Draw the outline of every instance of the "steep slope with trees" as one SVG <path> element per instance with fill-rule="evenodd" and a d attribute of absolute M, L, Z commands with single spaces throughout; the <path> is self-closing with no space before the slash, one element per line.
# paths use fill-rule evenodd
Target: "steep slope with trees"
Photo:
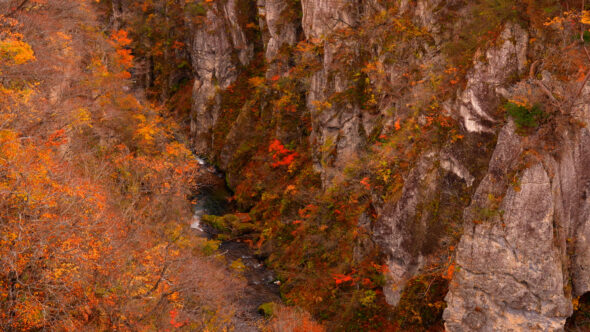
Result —
<path fill-rule="evenodd" d="M 129 47 L 131 41 L 125 31 L 104 30 L 96 16 L 97 8 L 93 1 L 4 1 L 0 6 L 0 265 L 0 331 L 54 331 L 109 330 L 132 331 L 161 330 L 177 328 L 221 330 L 235 324 L 235 303 L 244 284 L 217 259 L 206 254 L 207 243 L 187 232 L 192 213 L 190 199 L 198 164 L 190 151 L 180 139 L 179 129 L 163 109 L 145 100 L 139 92 L 132 90 L 131 74 L 134 58 Z"/>

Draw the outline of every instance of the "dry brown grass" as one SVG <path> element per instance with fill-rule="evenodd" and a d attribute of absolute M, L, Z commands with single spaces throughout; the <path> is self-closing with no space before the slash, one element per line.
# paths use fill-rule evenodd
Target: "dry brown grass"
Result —
<path fill-rule="evenodd" d="M 290 307 L 282 305 L 277 305 L 273 317 L 265 328 L 264 332 L 325 332 L 326 330 L 322 325 L 315 321 L 313 319 L 309 313 L 297 308 Z"/>

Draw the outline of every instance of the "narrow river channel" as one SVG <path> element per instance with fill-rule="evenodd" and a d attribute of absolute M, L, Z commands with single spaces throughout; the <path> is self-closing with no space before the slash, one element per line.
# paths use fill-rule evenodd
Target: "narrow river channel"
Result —
<path fill-rule="evenodd" d="M 235 326 L 235 331 L 258 331 L 256 327 L 262 318 L 257 308 L 262 304 L 268 302 L 281 302 L 278 282 L 272 270 L 267 269 L 261 257 L 257 256 L 255 252 L 244 243 L 235 241 L 225 241 L 220 245 L 219 252 L 225 256 L 227 264 L 240 259 L 245 267 L 243 276 L 247 281 L 247 286 L 237 306 L 236 321 L 239 326 Z M 193 220 L 191 227 L 198 236 L 210 239 L 215 236 L 215 230 L 205 224 L 201 223 L 201 216 L 206 215 L 221 215 L 232 212 L 227 200 L 231 195 L 230 191 L 226 188 L 223 179 L 223 175 L 200 158 L 202 178 L 215 178 L 219 181 L 210 181 L 205 185 L 200 186 L 197 194 Z"/>

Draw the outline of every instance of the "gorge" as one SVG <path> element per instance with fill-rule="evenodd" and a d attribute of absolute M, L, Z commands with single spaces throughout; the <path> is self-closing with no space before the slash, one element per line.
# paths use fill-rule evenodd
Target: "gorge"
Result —
<path fill-rule="evenodd" d="M 0 4 L 0 147 L 0 265 L 7 267 L 0 275 L 0 330 L 251 331 L 588 331 L 590 325 L 590 4 L 582 0 L 259 0 L 11 0 Z"/>

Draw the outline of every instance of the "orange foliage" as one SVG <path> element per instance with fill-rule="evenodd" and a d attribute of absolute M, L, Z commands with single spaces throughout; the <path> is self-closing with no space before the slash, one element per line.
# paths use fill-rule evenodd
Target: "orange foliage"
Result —
<path fill-rule="evenodd" d="M 132 41 L 128 36 L 128 35 L 127 31 L 122 30 L 118 30 L 118 31 L 113 32 L 111 36 L 111 40 L 113 41 L 115 47 L 121 47 L 128 46 L 130 45 Z"/>
<path fill-rule="evenodd" d="M 276 161 L 270 165 L 275 168 L 282 166 L 288 166 L 292 164 L 296 157 L 300 156 L 298 153 L 288 149 L 283 146 L 279 140 L 276 139 L 272 141 L 269 147 L 269 152 L 273 152 L 272 159 Z"/>
<path fill-rule="evenodd" d="M 449 265 L 446 272 L 442 277 L 447 280 L 451 280 L 453 276 L 456 266 L 454 262 L 450 264 Z"/>
<path fill-rule="evenodd" d="M 352 276 L 348 275 L 338 274 L 334 274 L 333 277 L 334 280 L 336 285 L 342 284 L 343 283 L 350 282 L 353 284 L 354 284 L 354 280 L 353 280 Z"/>
<path fill-rule="evenodd" d="M 133 55 L 131 54 L 131 50 L 125 49 L 118 49 L 116 52 L 119 57 L 118 61 L 123 67 L 127 68 L 132 67 L 133 63 Z"/>
<path fill-rule="evenodd" d="M 132 83 L 122 79 L 130 76 L 127 70 L 132 64 L 131 52 L 125 48 L 131 42 L 124 30 L 114 33 L 109 43 L 98 29 L 90 1 L 77 1 L 65 10 L 62 2 L 55 1 L 20 12 L 15 17 L 27 21 L 26 31 L 20 24 L 0 25 L 2 36 L 12 36 L 11 43 L 0 44 L 0 71 L 21 73 L 0 82 L 0 257 L 0 330 L 53 330 L 62 331 L 107 330 L 131 331 L 160 330 L 184 325 L 188 321 L 221 328 L 229 326 L 232 294 L 227 292 L 228 303 L 214 293 L 202 293 L 197 299 L 194 288 L 202 286 L 220 292 L 238 284 L 228 279 L 219 286 L 214 280 L 224 280 L 223 270 L 194 255 L 187 229 L 191 216 L 190 191 L 198 164 L 189 149 L 175 139 L 176 125 L 160 116 L 160 109 L 126 91 Z M 34 76 L 26 70 L 43 71 L 43 80 L 28 83 L 24 78 Z M 195 314 L 184 308 L 205 306 L 204 300 L 211 313 Z M 64 16 L 64 9 L 72 20 L 57 21 L 53 18 Z M 81 46 L 78 52 L 72 52 L 71 46 Z M 213 317 L 223 312 L 223 320 Z M 35 57 L 27 52 L 35 48 Z M 90 25 L 80 29 L 81 22 Z M 198 262 L 199 275 L 193 262 Z"/>

